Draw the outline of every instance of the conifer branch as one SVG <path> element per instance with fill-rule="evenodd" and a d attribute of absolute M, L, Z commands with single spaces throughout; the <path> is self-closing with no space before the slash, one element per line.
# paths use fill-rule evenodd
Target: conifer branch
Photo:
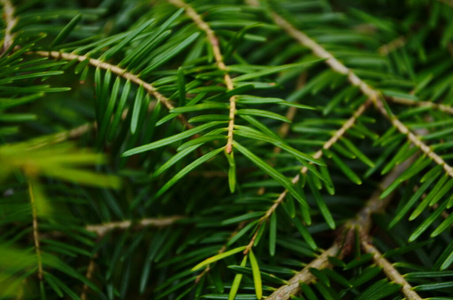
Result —
<path fill-rule="evenodd" d="M 365 252 L 373 255 L 373 259 L 377 266 L 381 267 L 388 278 L 392 281 L 402 286 L 402 292 L 407 300 L 422 300 L 422 298 L 413 290 L 411 286 L 391 263 L 381 254 L 377 248 L 373 246 L 369 239 L 370 238 L 366 238 L 361 241 L 362 248 Z"/>
<path fill-rule="evenodd" d="M 32 213 L 33 225 L 33 237 L 35 248 L 37 258 L 38 270 L 38 278 L 41 282 L 43 279 L 43 271 L 42 258 L 40 246 L 40 241 L 38 225 L 38 219 L 37 210 L 32 179 L 30 179 L 28 183 L 29 194 Z"/>
<path fill-rule="evenodd" d="M 320 159 L 323 155 L 323 150 L 327 150 L 331 147 L 352 127 L 359 116 L 363 114 L 366 109 L 371 103 L 370 101 L 367 101 L 358 107 L 351 117 L 345 122 L 341 128 L 337 130 L 331 138 L 323 145 L 321 149 L 316 152 L 312 157 L 316 159 Z M 285 189 L 279 196 L 272 206 L 266 211 L 265 215 L 261 218 L 256 230 L 249 243 L 244 251 L 244 254 L 248 253 L 252 248 L 255 240 L 259 232 L 259 228 L 266 222 L 275 211 L 279 205 L 283 202 L 288 192 L 289 191 Z M 292 178 L 291 182 L 294 184 L 298 183 L 301 175 L 305 175 L 308 171 L 308 168 L 304 166 L 301 170 L 299 174 Z"/>
<path fill-rule="evenodd" d="M 309 284 L 315 277 L 309 272 L 310 268 L 315 268 L 320 269 L 333 267 L 328 260 L 328 256 L 336 256 L 340 259 L 351 251 L 353 242 L 352 243 L 353 231 L 357 229 L 362 233 L 362 237 L 370 231 L 372 220 L 372 215 L 380 212 L 387 206 L 394 195 L 393 193 L 383 199 L 380 199 L 380 193 L 389 186 L 415 161 L 416 156 L 413 156 L 396 167 L 387 175 L 379 185 L 377 190 L 373 194 L 362 209 L 357 213 L 355 217 L 347 221 L 338 231 L 339 235 L 331 247 L 318 257 L 311 262 L 303 269 L 289 280 L 288 284 L 282 286 L 269 296 L 266 300 L 285 300 L 297 294 L 300 290 L 300 282 Z M 344 241 L 343 236 L 347 238 Z"/>
<path fill-rule="evenodd" d="M 1 2 L 3 6 L 3 15 L 4 21 L 6 25 L 1 53 L 4 53 L 12 44 L 14 40 L 15 34 L 12 33 L 12 31 L 17 24 L 18 20 L 15 16 L 15 9 L 10 0 L 1 0 Z"/>
<path fill-rule="evenodd" d="M 440 104 L 435 103 L 427 101 L 416 101 L 408 99 L 396 97 L 388 97 L 390 98 L 386 98 L 392 102 L 408 106 L 429 107 L 449 114 L 453 114 L 453 107 L 448 105 Z"/>
<path fill-rule="evenodd" d="M 348 68 L 320 45 L 301 31 L 297 29 L 286 20 L 275 12 L 271 12 L 271 15 L 275 23 L 302 45 L 308 48 L 317 56 L 322 59 L 325 59 L 326 64 L 333 70 L 338 73 L 345 75 L 350 83 L 354 86 L 358 87 L 365 96 L 373 102 L 378 111 L 382 113 L 397 129 L 399 131 L 406 136 L 409 141 L 420 149 L 424 154 L 432 159 L 436 163 L 442 166 L 447 174 L 451 177 L 453 177 L 453 168 L 444 161 L 441 157 L 431 150 L 431 148 L 421 141 L 419 137 L 413 133 L 394 115 L 389 112 L 385 107 L 385 100 L 380 92 L 374 88 L 370 86 L 355 74 L 352 70 Z"/>
<path fill-rule="evenodd" d="M 224 81 L 228 91 L 234 89 L 233 81 L 228 73 L 227 68 L 224 62 L 222 53 L 221 53 L 219 40 L 212 29 L 210 28 L 209 24 L 205 22 L 202 18 L 190 5 L 186 3 L 181 0 L 168 0 L 169 2 L 177 7 L 185 9 L 186 13 L 202 31 L 204 31 L 207 37 L 212 49 L 216 63 L 218 69 L 224 72 Z M 233 140 L 235 119 L 236 109 L 236 96 L 232 96 L 229 100 L 230 105 L 229 114 L 228 135 L 227 144 L 225 149 L 226 153 L 230 153 L 233 149 Z"/>
<path fill-rule="evenodd" d="M 84 228 L 88 231 L 96 233 L 99 236 L 103 236 L 107 233 L 111 231 L 116 229 L 120 229 L 125 230 L 134 227 L 140 228 L 149 227 L 165 227 L 173 225 L 177 221 L 182 219 L 182 216 L 171 216 L 173 217 L 153 218 L 146 218 L 136 222 L 128 220 L 118 222 L 114 222 L 92 225 L 88 225 Z"/>
<path fill-rule="evenodd" d="M 141 79 L 136 75 L 130 72 L 115 65 L 110 64 L 97 59 L 90 58 L 86 56 L 69 53 L 54 51 L 34 51 L 27 54 L 35 54 L 40 56 L 53 58 L 56 59 L 62 59 L 70 61 L 75 60 L 82 62 L 88 60 L 90 65 L 97 67 L 101 69 L 108 70 L 115 74 L 140 86 L 143 86 L 144 89 L 158 101 L 161 102 L 169 111 L 175 107 L 171 104 L 170 100 L 157 91 L 152 85 Z M 178 119 L 185 127 L 189 128 L 193 127 L 191 126 L 183 115 L 178 115 Z M 151 101 L 150 105 L 155 105 Z"/>

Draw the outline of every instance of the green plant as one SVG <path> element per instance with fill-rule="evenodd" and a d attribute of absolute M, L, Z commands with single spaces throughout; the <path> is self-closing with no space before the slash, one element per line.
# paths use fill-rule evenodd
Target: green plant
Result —
<path fill-rule="evenodd" d="M 453 241 L 451 233 L 453 197 L 453 118 L 453 3 L 449 1 L 329 1 L 324 0 L 270 1 L 208 0 L 48 1 L 1 0 L 3 12 L 3 41 L 0 57 L 0 193 L 0 299 L 371 299 L 451 299 L 453 292 Z"/>

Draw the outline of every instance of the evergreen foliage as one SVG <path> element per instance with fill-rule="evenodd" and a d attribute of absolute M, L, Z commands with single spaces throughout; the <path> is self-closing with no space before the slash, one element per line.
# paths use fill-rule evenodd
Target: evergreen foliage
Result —
<path fill-rule="evenodd" d="M 0 299 L 367 299 L 453 299 L 453 212 L 453 1 L 434 1 L 221 0 L 162 0 L 94 1 L 1 0 L 3 21 L 0 58 Z"/>

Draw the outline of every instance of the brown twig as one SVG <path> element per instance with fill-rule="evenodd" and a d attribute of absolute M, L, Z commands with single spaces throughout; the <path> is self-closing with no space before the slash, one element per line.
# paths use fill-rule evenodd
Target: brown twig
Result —
<path fill-rule="evenodd" d="M 169 0 L 167 1 L 177 7 L 185 9 L 186 13 L 202 31 L 204 31 L 207 37 L 212 49 L 216 63 L 218 69 L 224 72 L 224 81 L 228 91 L 234 89 L 233 81 L 228 73 L 227 68 L 224 62 L 222 53 L 220 49 L 219 40 L 212 29 L 192 7 L 186 3 L 180 0 Z M 236 106 L 236 96 L 232 96 L 229 100 L 230 106 L 229 114 L 228 135 L 227 144 L 225 150 L 227 153 L 231 153 L 233 145 L 234 126 L 235 122 Z"/>
<path fill-rule="evenodd" d="M 99 236 L 103 236 L 107 233 L 113 230 L 117 229 L 121 229 L 125 230 L 135 226 L 140 228 L 147 227 L 164 227 L 172 225 L 177 221 L 184 218 L 181 216 L 171 216 L 173 217 L 153 218 L 146 218 L 136 222 L 128 220 L 117 222 L 113 222 L 101 224 L 93 225 L 88 225 L 84 228 L 88 231 L 96 233 Z"/>
<path fill-rule="evenodd" d="M 380 193 L 389 186 L 413 163 L 416 157 L 413 156 L 396 167 L 387 175 L 379 185 L 377 190 L 373 194 L 362 209 L 358 212 L 356 216 L 345 223 L 339 231 L 343 233 L 346 238 L 344 242 L 340 235 L 330 248 L 310 263 L 302 270 L 290 279 L 288 284 L 282 286 L 269 296 L 267 300 L 285 300 L 296 294 L 300 291 L 300 282 L 309 283 L 315 278 L 310 272 L 310 268 L 315 268 L 319 269 L 332 267 L 328 260 L 328 256 L 336 256 L 340 258 L 348 254 L 351 248 L 349 239 L 352 237 L 352 232 L 357 229 L 364 233 L 368 234 L 371 228 L 373 214 L 381 212 L 388 204 L 393 197 L 394 193 L 380 200 Z"/>
<path fill-rule="evenodd" d="M 17 24 L 18 20 L 15 16 L 15 9 L 10 0 L 1 0 L 1 2 L 3 6 L 3 17 L 5 21 L 6 26 L 4 36 L 2 49 L 1 53 L 3 53 L 10 47 L 14 40 L 15 34 L 12 33 L 12 31 Z"/>
<path fill-rule="evenodd" d="M 402 286 L 402 292 L 407 300 L 423 300 L 416 292 L 412 290 L 412 287 L 404 278 L 392 264 L 381 254 L 377 248 L 372 245 L 368 238 L 361 241 L 361 245 L 365 252 L 373 255 L 373 259 L 377 266 L 381 267 L 388 278 L 392 281 Z"/>

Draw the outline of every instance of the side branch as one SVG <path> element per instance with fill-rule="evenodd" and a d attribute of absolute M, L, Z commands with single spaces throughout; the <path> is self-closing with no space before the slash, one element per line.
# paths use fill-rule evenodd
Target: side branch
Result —
<path fill-rule="evenodd" d="M 220 49 L 219 40 L 212 29 L 210 28 L 209 24 L 205 22 L 199 14 L 189 5 L 180 0 L 168 0 L 169 2 L 177 7 L 185 9 L 186 13 L 202 31 L 204 31 L 208 39 L 208 41 L 211 46 L 218 69 L 224 72 L 224 81 L 226 86 L 228 90 L 234 89 L 233 81 L 228 73 L 227 68 L 223 60 L 223 57 Z M 233 133 L 235 121 L 236 107 L 236 97 L 232 96 L 229 100 L 230 104 L 229 118 L 228 131 L 228 138 L 226 148 L 226 153 L 231 153 L 233 144 Z"/>
<path fill-rule="evenodd" d="M 97 128 L 97 122 L 89 122 L 76 127 L 65 131 L 59 132 L 42 137 L 37 139 L 39 141 L 34 143 L 32 147 L 33 149 L 42 147 L 47 145 L 59 143 L 68 140 L 75 139 L 94 129 L 95 131 Z M 149 104 L 148 109 L 148 113 L 154 109 L 157 102 L 156 99 Z M 125 121 L 128 111 L 128 107 L 122 112 L 121 119 Z"/>
<path fill-rule="evenodd" d="M 96 123 L 90 123 L 86 123 L 72 129 L 52 134 L 39 138 L 39 141 L 33 144 L 29 149 L 34 149 L 43 147 L 48 145 L 55 144 L 68 140 L 75 139 L 79 137 L 93 129 L 97 127 Z"/>
<path fill-rule="evenodd" d="M 352 244 L 351 240 L 353 236 L 353 230 L 357 229 L 361 230 L 362 235 L 367 234 L 371 230 L 372 215 L 381 211 L 388 205 L 394 194 L 393 193 L 383 199 L 379 197 L 382 191 L 386 189 L 397 178 L 412 164 L 416 157 L 413 156 L 393 169 L 394 170 L 385 177 L 373 195 L 369 199 L 364 207 L 359 211 L 355 217 L 346 222 L 338 232 L 346 234 L 346 240 L 342 246 L 343 240 L 340 235 L 330 248 L 310 263 L 303 269 L 289 280 L 289 283 L 280 287 L 271 295 L 266 300 L 285 300 L 296 294 L 300 291 L 299 282 L 310 283 L 315 277 L 310 273 L 309 268 L 315 268 L 320 269 L 333 267 L 328 260 L 328 256 L 336 256 L 340 258 L 346 255 L 352 248 Z"/>
<path fill-rule="evenodd" d="M 14 36 L 15 36 L 12 32 L 12 31 L 16 25 L 18 20 L 15 16 L 15 9 L 10 0 L 0 0 L 3 6 L 3 15 L 5 22 L 6 26 L 4 35 L 3 44 L 2 48 L 1 53 L 3 53 L 10 47 L 14 40 Z"/>
<path fill-rule="evenodd" d="M 35 198 L 33 185 L 32 181 L 29 181 L 29 192 L 31 208 L 32 212 L 33 226 L 33 236 L 37 258 L 38 268 L 38 278 L 41 282 L 43 279 L 43 272 L 42 257 L 40 247 L 40 240 L 38 228 L 38 218 Z"/>
<path fill-rule="evenodd" d="M 320 45 L 305 34 L 296 28 L 275 12 L 270 12 L 275 23 L 278 25 L 302 45 L 310 49 L 317 57 L 324 59 L 326 63 L 330 68 L 338 73 L 345 75 L 351 84 L 358 87 L 364 95 L 374 103 L 378 111 L 391 121 L 394 126 L 402 133 L 406 135 L 409 141 L 420 149 L 423 153 L 429 157 L 435 162 L 443 167 L 446 172 L 449 176 L 453 177 L 453 168 L 446 163 L 441 157 L 434 152 L 413 133 L 400 121 L 395 116 L 388 113 L 384 106 L 385 100 L 380 92 L 374 88 L 370 86 L 355 74 L 352 70 L 348 68 Z"/>
<path fill-rule="evenodd" d="M 410 106 L 429 107 L 440 110 L 440 111 L 445 112 L 451 114 L 453 114 L 453 107 L 448 105 L 440 104 L 435 103 L 427 101 L 415 101 L 407 99 L 396 97 L 389 97 L 388 99 L 392 102 L 404 105 Z"/>
<path fill-rule="evenodd" d="M 378 52 L 380 55 L 385 56 L 399 48 L 403 47 L 406 43 L 406 38 L 403 36 L 401 36 L 384 45 L 380 47 L 379 46 Z"/>
<path fill-rule="evenodd" d="M 123 78 L 143 87 L 148 93 L 152 95 L 155 99 L 164 104 L 165 108 L 166 106 L 169 111 L 174 108 L 169 99 L 168 99 L 160 93 L 152 85 L 141 79 L 135 74 L 131 73 L 126 70 L 119 67 L 102 61 L 98 59 L 90 58 L 86 56 L 69 53 L 60 52 L 54 51 L 33 51 L 28 54 L 34 54 L 45 57 L 50 57 L 56 59 L 62 59 L 70 61 L 77 60 L 81 62 L 88 60 L 90 65 L 106 70 L 109 70 L 113 73 Z M 178 118 L 185 127 L 190 128 L 192 127 L 183 115 L 178 115 Z"/>
<path fill-rule="evenodd" d="M 164 227 L 173 225 L 177 221 L 183 218 L 182 216 L 171 216 L 173 217 L 157 218 L 149 218 L 143 219 L 137 222 L 134 222 L 129 220 L 118 222 L 113 222 L 95 225 L 88 225 L 84 228 L 88 231 L 96 233 L 99 236 L 103 236 L 107 233 L 115 229 L 128 229 L 134 227 L 142 228 L 145 227 Z"/>
<path fill-rule="evenodd" d="M 336 131 L 334 135 L 324 144 L 322 148 L 315 153 L 312 157 L 316 159 L 320 159 L 323 155 L 323 150 L 327 150 L 335 144 L 354 124 L 359 116 L 363 114 L 366 108 L 372 103 L 368 100 L 360 106 L 357 109 L 353 114 L 343 125 L 340 129 Z M 253 235 L 251 240 L 244 251 L 245 254 L 249 252 L 253 246 L 255 240 L 259 232 L 259 228 L 266 222 L 275 211 L 279 205 L 283 202 L 288 192 L 289 191 L 285 189 L 279 196 L 272 206 L 267 210 L 265 214 L 261 219 L 258 227 Z M 298 183 L 301 175 L 305 175 L 308 171 L 308 168 L 304 166 L 301 170 L 300 174 L 297 175 L 291 180 L 293 184 Z"/>
<path fill-rule="evenodd" d="M 373 259 L 376 264 L 381 267 L 389 279 L 398 284 L 402 286 L 402 291 L 405 296 L 405 299 L 410 300 L 423 300 L 415 291 L 413 291 L 412 287 L 404 278 L 392 264 L 384 257 L 382 255 L 377 248 L 376 248 L 367 240 L 363 240 L 361 244 L 365 252 L 373 255 Z"/>

